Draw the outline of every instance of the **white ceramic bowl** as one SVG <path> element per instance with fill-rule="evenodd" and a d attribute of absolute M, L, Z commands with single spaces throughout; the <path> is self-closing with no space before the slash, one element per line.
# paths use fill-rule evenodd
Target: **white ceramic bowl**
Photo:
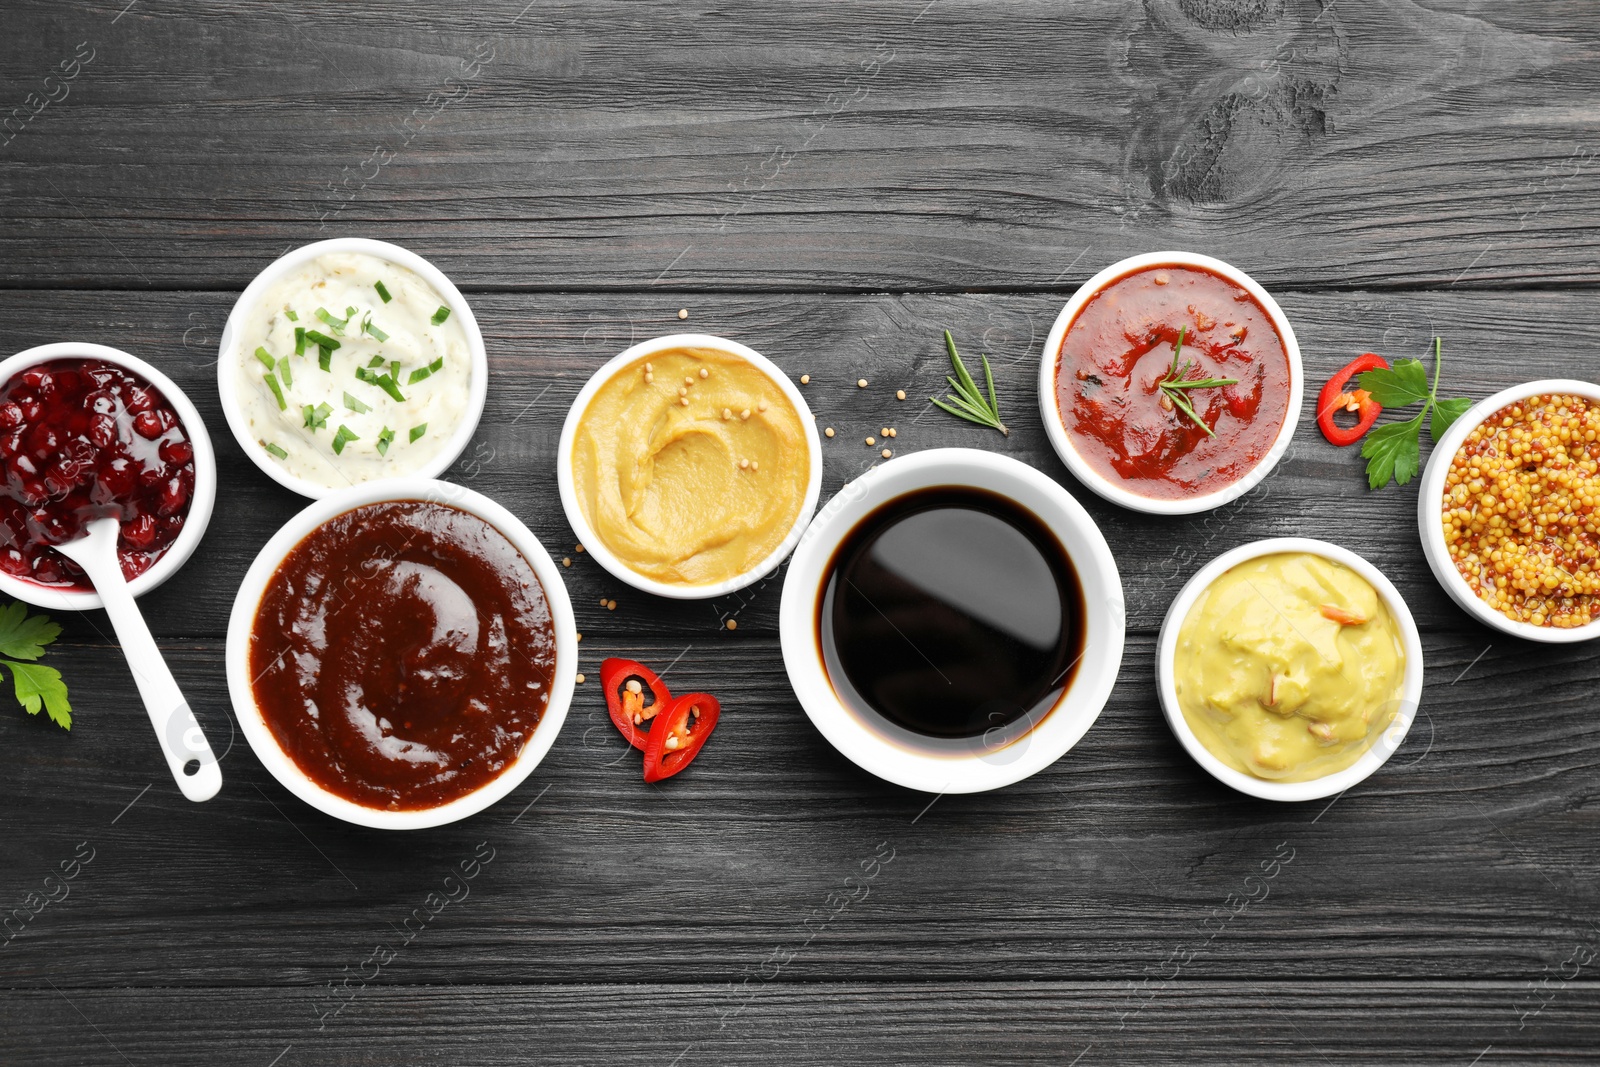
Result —
<path fill-rule="evenodd" d="M 1316 539 L 1289 537 L 1263 540 L 1240 546 L 1215 558 L 1190 579 L 1169 608 L 1160 631 L 1157 653 L 1158 693 L 1168 724 L 1191 757 L 1218 780 L 1250 796 L 1277 801 L 1307 801 L 1337 794 L 1366 779 L 1387 761 L 1408 734 L 1418 708 L 1424 681 L 1424 660 L 1418 629 L 1406 603 L 1396 588 L 1378 569 L 1362 557 L 1339 546 Z M 1377 592 L 1399 627 L 1406 658 L 1400 703 L 1390 726 L 1354 764 L 1343 770 L 1310 781 L 1282 782 L 1263 779 L 1232 769 L 1211 753 L 1192 731 L 1178 703 L 1173 674 L 1178 632 L 1198 597 L 1223 573 L 1242 562 L 1277 553 L 1309 553 L 1340 563 L 1364 578 Z"/>
<path fill-rule="evenodd" d="M 457 821 L 481 811 L 509 794 L 528 777 L 553 744 L 565 718 L 574 688 L 577 665 L 577 634 L 571 605 L 559 568 L 531 531 L 506 509 L 479 493 L 454 484 L 421 478 L 400 478 L 375 481 L 347 488 L 313 503 L 291 518 L 263 547 L 243 579 L 230 616 L 225 655 L 229 693 L 242 730 L 256 756 L 286 789 L 325 814 L 359 825 L 394 830 L 422 829 Z M 418 499 L 452 506 L 484 519 L 504 535 L 533 567 L 549 603 L 556 639 L 555 672 L 544 714 L 516 761 L 482 788 L 449 803 L 421 810 L 392 811 L 359 805 L 324 789 L 305 774 L 280 747 L 255 703 L 249 667 L 249 639 L 266 585 L 290 551 L 310 533 L 334 517 L 364 504 Z"/>
<path fill-rule="evenodd" d="M 1474 405 L 1458 419 L 1434 447 L 1420 482 L 1418 501 L 1418 524 L 1424 553 L 1435 576 L 1454 601 L 1477 620 L 1493 628 L 1532 641 L 1547 643 L 1572 643 L 1600 638 L 1600 619 L 1575 629 L 1538 626 L 1509 618 L 1478 597 L 1455 568 L 1444 540 L 1441 517 L 1445 481 L 1453 458 L 1469 434 L 1493 414 L 1506 406 L 1531 397 L 1551 394 L 1578 395 L 1600 404 L 1600 385 L 1576 380 L 1555 379 L 1531 382 L 1509 388 Z"/>
<path fill-rule="evenodd" d="M 218 383 L 223 410 L 230 428 L 245 454 L 269 477 L 292 491 L 317 500 L 342 491 L 345 487 L 329 487 L 294 475 L 264 454 L 249 426 L 240 401 L 241 376 L 238 343 L 244 319 L 270 286 L 293 270 L 318 257 L 330 253 L 364 253 L 400 265 L 419 275 L 438 292 L 466 333 L 472 365 L 468 401 L 445 446 L 430 463 L 406 477 L 435 478 L 447 471 L 471 440 L 481 418 L 487 392 L 488 366 L 484 340 L 471 308 L 454 284 L 427 260 L 409 250 L 387 242 L 362 238 L 338 238 L 312 243 L 290 251 L 264 268 L 242 293 L 231 310 L 221 337 L 218 364 Z"/>
<path fill-rule="evenodd" d="M 1136 255 L 1112 264 L 1086 281 L 1062 309 L 1045 341 L 1039 375 L 1039 402 L 1043 425 L 1056 452 L 1074 475 L 1095 493 L 1126 508 L 1158 515 L 1186 515 L 1214 509 L 1250 491 L 1271 472 L 1288 448 L 1298 425 L 1303 388 L 1303 370 L 1296 336 L 1286 316 L 1271 295 L 1244 272 L 1220 260 L 1191 252 L 1167 251 Z M 1188 266 L 1216 273 L 1248 291 L 1267 312 L 1281 338 L 1289 366 L 1289 402 L 1282 427 L 1267 454 L 1257 466 L 1236 481 L 1212 493 L 1179 499 L 1158 499 L 1131 492 L 1124 484 L 1101 474 L 1075 450 L 1056 397 L 1056 367 L 1063 340 L 1079 312 L 1103 287 L 1129 273 L 1163 265 Z"/>
<path fill-rule="evenodd" d="M 815 421 L 803 396 L 784 372 L 764 356 L 745 345 L 712 334 L 671 334 L 635 344 L 614 357 L 593 374 L 571 405 L 559 441 L 557 459 L 558 490 L 567 519 L 586 552 L 614 576 L 633 587 L 666 598 L 690 600 L 715 598 L 749 586 L 775 570 L 794 548 L 814 511 L 820 494 L 823 459 Z M 808 449 L 810 474 L 802 505 L 787 536 L 764 560 L 742 573 L 718 583 L 684 585 L 659 582 L 628 567 L 605 544 L 586 519 L 577 496 L 572 469 L 572 455 L 578 424 L 596 392 L 604 383 L 632 363 L 654 353 L 680 347 L 701 347 L 718 349 L 741 356 L 778 385 L 799 414 Z"/>
<path fill-rule="evenodd" d="M 1095 722 L 1109 697 L 1120 668 L 1125 636 L 1125 601 L 1116 562 L 1093 519 L 1059 484 L 1031 467 L 1008 457 L 976 449 L 949 448 L 913 453 L 873 467 L 834 496 L 805 531 L 789 567 L 780 603 L 780 635 L 786 669 L 794 690 L 811 721 L 834 747 L 863 769 L 903 787 L 935 793 L 966 793 L 995 789 L 1026 778 L 1059 760 Z M 1028 733 L 994 748 L 979 739 L 891 738 L 887 722 L 871 723 L 839 701 L 818 647 L 816 612 L 836 549 L 857 524 L 878 507 L 909 492 L 933 486 L 970 486 L 1001 494 L 1035 514 L 1065 548 L 1081 584 L 1086 615 L 1086 643 L 1069 686 L 1054 708 Z"/>
<path fill-rule="evenodd" d="M 159 390 L 175 410 L 194 449 L 195 484 L 184 526 L 168 550 L 151 568 L 128 583 L 133 596 L 138 597 L 160 586 L 188 561 L 204 534 L 213 511 L 217 481 L 215 456 L 206 427 L 191 401 L 167 376 L 148 363 L 119 350 L 98 344 L 63 342 L 34 347 L 0 361 L 0 384 L 36 364 L 64 359 L 95 359 L 124 367 L 143 378 Z M 89 610 L 103 607 L 101 597 L 93 591 L 60 590 L 20 579 L 0 571 L 0 592 L 43 608 L 58 610 Z"/>

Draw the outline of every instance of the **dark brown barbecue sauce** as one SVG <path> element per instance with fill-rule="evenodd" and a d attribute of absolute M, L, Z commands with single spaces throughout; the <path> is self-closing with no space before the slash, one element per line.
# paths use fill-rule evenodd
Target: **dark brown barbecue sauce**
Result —
<path fill-rule="evenodd" d="M 915 734 L 938 738 L 1002 737 L 1012 739 L 1039 723 L 1069 686 L 1084 643 L 1082 591 L 1068 555 L 1040 518 L 1007 497 L 976 488 L 951 486 L 917 490 L 887 502 L 864 518 L 836 549 L 817 609 L 817 634 L 828 676 L 839 698 L 859 715 L 875 714 Z"/>
<path fill-rule="evenodd" d="M 275 572 L 261 600 L 251 635 L 250 659 L 255 701 L 278 743 L 300 769 L 324 789 L 360 805 L 387 810 L 429 809 L 482 788 L 516 760 L 544 713 L 554 672 L 556 639 L 546 595 L 531 565 L 501 532 L 475 514 L 425 501 L 399 501 L 361 506 L 325 522 L 297 545 Z"/>

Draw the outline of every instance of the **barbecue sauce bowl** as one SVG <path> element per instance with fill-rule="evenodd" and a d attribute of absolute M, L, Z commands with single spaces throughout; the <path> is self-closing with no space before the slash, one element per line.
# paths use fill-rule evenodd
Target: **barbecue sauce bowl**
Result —
<path fill-rule="evenodd" d="M 522 522 L 483 495 L 447 482 L 406 478 L 365 483 L 322 498 L 289 521 L 264 547 L 244 579 L 230 619 L 226 656 L 229 690 L 244 733 L 256 755 L 285 788 L 324 813 L 360 825 L 390 829 L 420 829 L 457 821 L 496 803 L 524 781 L 550 747 L 564 720 L 576 680 L 577 634 L 560 570 Z"/>
<path fill-rule="evenodd" d="M 856 765 L 894 784 L 933 793 L 978 792 L 1012 784 L 1052 765 L 1078 741 L 1098 717 L 1118 676 L 1125 635 L 1125 606 L 1118 569 L 1105 540 L 1087 512 L 1057 482 L 1016 460 L 975 449 L 937 449 L 901 457 L 873 468 L 841 490 L 808 526 L 790 563 L 779 613 L 785 669 L 806 713 L 825 738 Z"/>

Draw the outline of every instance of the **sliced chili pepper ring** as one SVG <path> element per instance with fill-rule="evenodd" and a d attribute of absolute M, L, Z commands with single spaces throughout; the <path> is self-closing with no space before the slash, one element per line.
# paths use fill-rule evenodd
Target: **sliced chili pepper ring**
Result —
<path fill-rule="evenodd" d="M 607 658 L 601 665 L 600 678 L 610 718 L 631 745 L 641 750 L 646 749 L 651 732 L 648 724 L 671 705 L 672 699 L 667 687 L 653 671 L 638 662 L 620 658 Z"/>
<path fill-rule="evenodd" d="M 1340 447 L 1352 445 L 1361 439 L 1375 423 L 1384 409 L 1363 389 L 1347 389 L 1351 380 L 1361 373 L 1379 368 L 1388 369 L 1390 364 L 1382 357 L 1369 352 L 1352 361 L 1330 378 L 1319 394 L 1316 417 L 1318 427 L 1329 442 Z M 1335 413 L 1353 409 L 1357 416 L 1357 423 L 1350 427 L 1342 427 L 1334 421 Z"/>
<path fill-rule="evenodd" d="M 682 770 L 693 760 L 704 745 L 717 724 L 720 716 L 720 705 L 716 698 L 704 693 L 691 693 L 675 699 L 649 733 L 643 761 L 643 773 L 645 782 L 655 782 L 673 776 Z"/>

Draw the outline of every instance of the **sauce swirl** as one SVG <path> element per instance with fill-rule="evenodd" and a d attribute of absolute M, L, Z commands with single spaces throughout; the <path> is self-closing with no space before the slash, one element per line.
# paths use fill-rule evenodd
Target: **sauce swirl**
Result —
<path fill-rule="evenodd" d="M 305 774 L 330 792 L 363 806 L 392 810 L 434 808 L 478 790 L 514 763 L 542 717 L 554 675 L 556 642 L 552 614 L 537 573 L 506 537 L 486 521 L 460 509 L 420 500 L 365 505 L 335 517 L 312 532 L 290 552 L 266 586 L 251 634 L 250 667 L 257 706 L 281 748 Z"/>

